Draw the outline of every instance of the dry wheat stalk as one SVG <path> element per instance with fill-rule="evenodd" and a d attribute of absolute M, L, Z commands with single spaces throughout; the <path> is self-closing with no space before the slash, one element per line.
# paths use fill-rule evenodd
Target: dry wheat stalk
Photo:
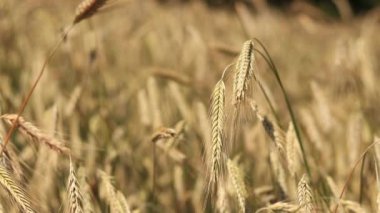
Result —
<path fill-rule="evenodd" d="M 24 120 L 24 118 L 20 116 L 17 122 L 20 132 L 26 136 L 31 138 L 35 141 L 46 144 L 48 146 L 52 149 L 56 151 L 61 153 L 68 154 L 70 153 L 70 149 L 64 146 L 62 142 L 56 138 L 48 135 L 44 133 L 38 128 L 31 123 Z M 5 114 L 1 116 L 1 118 L 11 125 L 15 122 L 16 122 L 17 115 L 15 114 Z"/>
<path fill-rule="evenodd" d="M 29 197 L 25 192 L 21 186 L 16 182 L 6 169 L 2 166 L 0 166 L 0 183 L 7 191 L 10 195 L 16 202 L 20 208 L 23 212 L 32 213 L 35 211 L 32 208 L 31 202 Z"/>
<path fill-rule="evenodd" d="M 210 184 L 214 184 L 218 183 L 218 180 L 222 174 L 222 171 L 224 167 L 224 162 L 222 158 L 223 146 L 223 139 L 224 119 L 225 91 L 225 87 L 224 83 L 221 79 L 215 86 L 212 96 L 211 110 L 211 114 L 212 138 L 211 145 L 210 149 L 211 155 L 208 160 L 211 165 L 209 167 L 210 171 Z"/>
<path fill-rule="evenodd" d="M 245 95 L 249 86 L 249 82 L 254 75 L 254 67 L 255 59 L 253 49 L 253 43 L 250 39 L 244 43 L 240 54 L 236 64 L 234 81 L 233 85 L 234 105 L 238 104 L 245 99 Z"/>
<path fill-rule="evenodd" d="M 241 212 L 245 212 L 245 205 L 248 194 L 244 181 L 243 171 L 239 168 L 236 162 L 229 159 L 228 158 L 227 165 L 229 177 L 229 178 L 235 190 Z"/>
<path fill-rule="evenodd" d="M 296 173 L 300 170 L 301 166 L 300 149 L 297 137 L 295 132 L 293 123 L 291 122 L 290 121 L 289 126 L 286 135 L 286 154 L 288 166 L 288 169 L 292 177 L 295 177 Z"/>
<path fill-rule="evenodd" d="M 76 24 L 85 19 L 89 18 L 95 14 L 99 9 L 105 5 L 108 0 L 84 0 L 77 6 L 75 14 L 75 17 L 73 21 L 73 24 Z"/>
<path fill-rule="evenodd" d="M 297 195 L 299 204 L 302 211 L 306 213 L 310 213 L 314 211 L 313 200 L 312 193 L 307 176 L 304 174 L 298 184 L 297 191 Z"/>
<path fill-rule="evenodd" d="M 83 213 L 83 205 L 82 196 L 80 191 L 80 187 L 75 173 L 74 167 L 70 158 L 70 169 L 68 183 L 67 187 L 69 202 L 69 212 L 72 213 Z"/>

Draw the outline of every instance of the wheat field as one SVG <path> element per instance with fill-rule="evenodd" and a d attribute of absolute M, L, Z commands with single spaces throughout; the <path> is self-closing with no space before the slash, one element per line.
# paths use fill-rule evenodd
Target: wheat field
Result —
<path fill-rule="evenodd" d="M 380 212 L 380 109 L 380 90 L 376 84 L 380 79 L 380 10 L 376 9 L 355 16 L 341 4 L 337 4 L 339 17 L 333 17 L 306 1 L 294 1 L 287 11 L 275 8 L 262 1 L 236 1 L 225 7 L 209 6 L 202 1 L 110 0 L 58 1 L 36 0 L 1 0 L 0 5 L 0 199 L 0 212 L 68 212 L 73 213 L 108 212 L 112 213 L 147 212 L 337 212 Z"/>

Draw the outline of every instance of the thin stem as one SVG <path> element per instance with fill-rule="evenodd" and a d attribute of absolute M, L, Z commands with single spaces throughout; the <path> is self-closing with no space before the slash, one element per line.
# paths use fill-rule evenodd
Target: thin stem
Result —
<path fill-rule="evenodd" d="M 153 171 L 151 172 L 153 172 L 152 176 L 153 174 L 152 181 L 152 190 L 153 202 L 155 205 L 156 201 L 155 193 L 156 185 L 156 169 L 157 165 L 156 152 L 156 143 L 153 143 L 152 153 L 153 157 L 152 155 L 153 161 Z"/>
<path fill-rule="evenodd" d="M 45 71 L 45 69 L 48 63 L 52 58 L 58 49 L 59 47 L 66 38 L 68 34 L 74 26 L 75 25 L 71 25 L 66 31 L 61 38 L 51 50 L 49 54 L 46 58 L 37 77 L 28 93 L 27 93 L 26 97 L 23 101 L 18 111 L 17 116 L 15 120 L 12 124 L 6 135 L 4 139 L 4 143 L 1 148 L 0 155 L 2 155 L 14 131 L 18 125 L 18 120 L 21 115 L 24 111 L 34 91 L 43 75 Z"/>
<path fill-rule="evenodd" d="M 297 121 L 296 122 L 295 114 L 293 110 L 286 92 L 279 75 L 278 69 L 277 69 L 264 45 L 257 39 L 253 39 L 262 47 L 264 51 L 268 58 L 267 63 L 269 62 L 272 72 L 275 76 L 276 80 L 279 85 L 286 103 L 291 119 L 293 123 L 296 134 L 301 150 L 304 163 L 307 172 L 309 177 L 311 178 L 311 171 L 307 160 L 306 155 L 301 136 Z"/>
<path fill-rule="evenodd" d="M 343 187 L 340 195 L 339 198 L 338 202 L 334 210 L 335 213 L 336 213 L 339 207 L 340 202 L 339 202 L 342 198 L 348 186 L 348 184 L 352 177 L 356 167 L 357 167 L 362 160 L 365 156 L 367 152 L 377 144 L 380 143 L 380 141 L 375 141 L 365 149 L 365 151 L 361 154 L 360 158 L 356 161 L 352 169 Z"/>
<path fill-rule="evenodd" d="M 359 204 L 361 204 L 363 199 L 364 185 L 364 171 L 365 165 L 366 155 L 365 155 L 362 162 L 361 166 L 360 177 L 360 189 L 359 200 Z"/>

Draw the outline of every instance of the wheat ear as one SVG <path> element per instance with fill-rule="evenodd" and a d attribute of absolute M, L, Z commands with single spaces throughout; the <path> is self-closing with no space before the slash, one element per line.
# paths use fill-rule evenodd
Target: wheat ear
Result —
<path fill-rule="evenodd" d="M 296 173 L 300 170 L 301 166 L 300 150 L 298 140 L 295 133 L 294 126 L 292 122 L 290 122 L 288 128 L 286 135 L 286 154 L 288 166 L 288 169 L 292 177 L 295 177 Z"/>
<path fill-rule="evenodd" d="M 46 144 L 48 146 L 52 149 L 56 151 L 61 153 L 68 154 L 70 153 L 70 149 L 64 146 L 62 141 L 54 137 L 52 137 L 44 133 L 38 128 L 31 123 L 26 121 L 25 120 L 24 118 L 15 114 L 5 114 L 0 117 L 1 118 L 5 120 L 5 121 L 11 125 L 14 123 L 17 123 L 20 132 L 24 135 L 31 138 L 35 141 Z"/>
<path fill-rule="evenodd" d="M 233 85 L 234 105 L 238 105 L 239 103 L 245 99 L 245 95 L 248 88 L 250 79 L 254 76 L 254 64 L 255 60 L 253 48 L 253 42 L 250 40 L 244 43 L 236 64 L 234 81 Z"/>
<path fill-rule="evenodd" d="M 297 194 L 298 200 L 300 207 L 303 211 L 304 212 L 308 213 L 314 211 L 313 200 L 311 188 L 310 188 L 308 179 L 307 175 L 304 174 L 298 184 L 297 190 Z"/>
<path fill-rule="evenodd" d="M 6 169 L 2 166 L 0 166 L 0 183 L 7 191 L 10 195 L 16 202 L 19 206 L 22 211 L 25 212 L 29 213 L 33 213 L 34 211 L 32 208 L 31 202 L 29 197 L 25 192 L 21 186 L 17 183 Z"/>
<path fill-rule="evenodd" d="M 73 164 L 72 163 L 71 158 L 70 160 L 70 169 L 68 183 L 67 188 L 69 200 L 69 212 L 72 213 L 83 213 L 83 203 L 82 196 L 80 192 L 80 186 L 77 179 Z"/>
<path fill-rule="evenodd" d="M 211 149 L 211 155 L 209 161 L 211 165 L 209 166 L 210 172 L 210 184 L 217 184 L 218 180 L 222 174 L 223 164 L 222 154 L 223 148 L 223 139 L 224 117 L 225 93 L 225 84 L 221 79 L 215 86 L 212 96 L 211 113 L 212 137 L 211 146 L 210 151 Z"/>
<path fill-rule="evenodd" d="M 85 19 L 89 18 L 95 14 L 99 9 L 105 5 L 108 0 L 84 0 L 77 6 L 74 19 L 72 24 L 76 24 Z"/>
<path fill-rule="evenodd" d="M 109 206 L 110 206 L 110 212 L 115 213 L 123 213 L 127 211 L 124 208 L 123 210 L 123 205 L 117 197 L 116 191 L 111 182 L 111 177 L 104 172 L 99 170 L 98 173 L 101 179 L 101 184 L 100 186 L 102 191 L 101 196 L 101 197 L 107 201 Z"/>
<path fill-rule="evenodd" d="M 235 190 L 241 212 L 245 213 L 245 206 L 247 195 L 248 195 L 244 181 L 243 171 L 239 168 L 236 162 L 229 159 L 228 158 L 227 165 L 229 177 L 229 178 Z"/>

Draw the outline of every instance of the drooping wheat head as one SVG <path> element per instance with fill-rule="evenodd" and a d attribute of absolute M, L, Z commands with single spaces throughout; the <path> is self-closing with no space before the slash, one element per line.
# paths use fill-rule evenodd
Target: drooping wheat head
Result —
<path fill-rule="evenodd" d="M 45 144 L 51 148 L 52 149 L 60 153 L 66 154 L 70 154 L 70 149 L 64 146 L 64 143 L 60 140 L 45 133 L 31 123 L 26 121 L 23 117 L 19 117 L 18 121 L 17 122 L 16 120 L 17 116 L 16 114 L 5 114 L 0 117 L 1 118 L 5 120 L 5 121 L 11 125 L 16 121 L 20 131 L 23 135 L 30 138 L 34 141 Z"/>
<path fill-rule="evenodd" d="M 209 182 L 210 186 L 215 187 L 211 185 L 217 184 L 222 174 L 224 166 L 225 166 L 223 156 L 223 136 L 224 122 L 225 88 L 225 84 L 221 79 L 215 86 L 212 96 L 211 101 L 211 115 L 212 137 L 210 146 L 207 148 L 209 153 L 207 159 L 208 162 L 209 176 L 210 177 Z"/>
<path fill-rule="evenodd" d="M 73 21 L 73 24 L 76 24 L 85 19 L 89 18 L 95 14 L 99 9 L 105 5 L 108 0 L 83 0 L 77 7 L 75 13 L 75 17 Z"/>

